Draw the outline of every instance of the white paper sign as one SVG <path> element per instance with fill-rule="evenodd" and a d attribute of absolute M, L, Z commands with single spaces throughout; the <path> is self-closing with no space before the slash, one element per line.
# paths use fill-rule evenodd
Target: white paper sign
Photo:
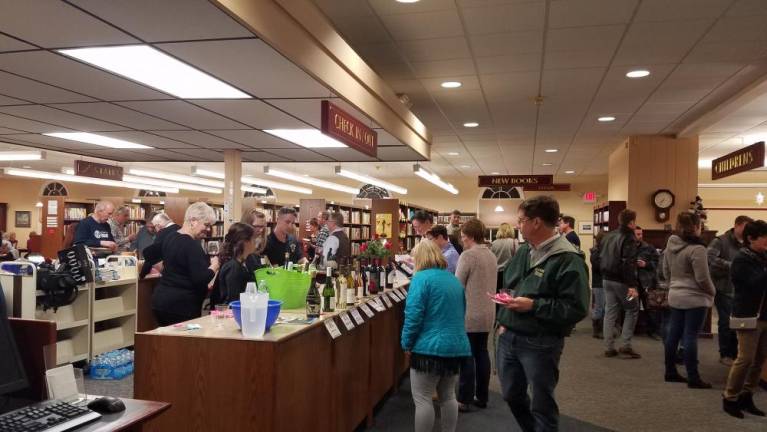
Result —
<path fill-rule="evenodd" d="M 360 307 L 365 313 L 368 317 L 368 318 L 372 318 L 374 315 L 374 313 L 366 303 L 364 303 L 360 305 Z"/>
<path fill-rule="evenodd" d="M 355 326 L 350 317 L 348 313 L 344 312 L 339 315 L 344 325 L 348 331 L 351 331 Z"/>
<path fill-rule="evenodd" d="M 340 330 L 334 321 L 333 318 L 329 318 L 325 320 L 324 319 L 324 324 L 327 330 L 333 339 L 337 338 L 342 335 L 341 334 Z"/>
<path fill-rule="evenodd" d="M 382 312 L 386 309 L 383 307 L 383 304 L 380 304 L 378 300 L 377 302 L 377 299 L 374 299 L 370 301 L 369 300 L 368 305 L 372 306 L 375 310 L 379 312 Z"/>
<path fill-rule="evenodd" d="M 48 209 L 47 214 L 50 215 L 56 215 L 58 210 L 58 201 L 54 200 L 50 200 L 46 203 L 48 204 Z"/>
<path fill-rule="evenodd" d="M 391 300 L 388 295 L 383 295 L 382 298 L 383 300 L 386 304 L 387 308 L 391 308 L 393 305 L 392 301 Z"/>
<path fill-rule="evenodd" d="M 396 293 L 400 298 L 401 300 L 405 300 L 406 297 L 405 296 L 404 290 L 400 291 L 396 291 Z"/>
<path fill-rule="evenodd" d="M 75 378 L 73 366 L 69 364 L 46 371 L 46 380 L 48 388 L 48 393 L 51 398 L 65 400 L 69 399 L 78 395 L 77 383 Z"/>
<path fill-rule="evenodd" d="M 399 301 L 400 303 L 402 299 L 399 296 L 396 291 L 389 291 L 388 294 L 391 299 L 398 303 Z"/>
<path fill-rule="evenodd" d="M 355 308 L 351 310 L 351 314 L 357 324 L 357 325 L 361 325 L 365 322 L 364 321 L 357 308 Z"/>
<path fill-rule="evenodd" d="M 377 310 L 382 312 L 386 310 L 386 308 L 383 303 L 380 297 L 378 297 L 374 299 L 374 303 L 376 306 Z"/>
<path fill-rule="evenodd" d="M 400 288 L 399 291 L 404 297 L 407 297 L 408 292 L 404 288 Z"/>

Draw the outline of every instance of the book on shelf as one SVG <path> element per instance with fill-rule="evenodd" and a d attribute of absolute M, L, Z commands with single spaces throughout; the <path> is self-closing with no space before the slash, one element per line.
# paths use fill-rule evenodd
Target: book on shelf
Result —
<path fill-rule="evenodd" d="M 140 206 L 127 206 L 129 210 L 129 218 L 131 219 L 138 220 L 142 220 L 146 218 L 145 208 L 144 208 Z"/>
<path fill-rule="evenodd" d="M 88 215 L 88 209 L 84 207 L 65 207 L 64 212 L 64 216 L 65 220 L 80 220 L 85 219 Z"/>
<path fill-rule="evenodd" d="M 370 225 L 371 221 L 371 217 L 370 212 L 362 212 L 361 224 L 366 225 Z"/>

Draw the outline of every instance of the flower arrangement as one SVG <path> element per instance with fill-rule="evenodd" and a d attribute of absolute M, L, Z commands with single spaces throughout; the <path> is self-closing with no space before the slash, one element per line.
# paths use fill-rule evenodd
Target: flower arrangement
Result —
<path fill-rule="evenodd" d="M 385 238 L 381 238 L 376 234 L 374 238 L 360 245 L 360 256 L 364 258 L 382 258 L 390 256 L 392 253 L 392 242 Z"/>

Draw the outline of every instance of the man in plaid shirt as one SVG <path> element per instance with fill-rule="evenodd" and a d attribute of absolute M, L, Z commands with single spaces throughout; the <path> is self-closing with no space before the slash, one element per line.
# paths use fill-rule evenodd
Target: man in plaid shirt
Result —
<path fill-rule="evenodd" d="M 321 250 L 323 246 L 325 241 L 328 237 L 330 233 L 327 226 L 327 222 L 329 218 L 329 212 L 325 211 L 320 211 L 317 217 L 320 226 L 320 230 L 317 235 L 316 244 L 317 249 Z"/>

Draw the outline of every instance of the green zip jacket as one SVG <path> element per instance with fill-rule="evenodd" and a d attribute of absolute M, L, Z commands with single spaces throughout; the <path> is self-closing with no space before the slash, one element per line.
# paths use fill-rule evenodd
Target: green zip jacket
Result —
<path fill-rule="evenodd" d="M 524 313 L 501 308 L 497 317 L 497 323 L 516 333 L 533 336 L 545 335 L 562 337 L 569 335 L 575 324 L 587 316 L 589 296 L 588 281 L 588 270 L 581 252 L 575 249 L 564 237 L 561 236 L 548 245 L 544 246 L 543 254 L 536 262 L 531 263 L 531 247 L 529 243 L 522 244 L 504 272 L 504 286 L 515 291 L 515 296 L 531 298 L 534 302 L 532 310 Z"/>

